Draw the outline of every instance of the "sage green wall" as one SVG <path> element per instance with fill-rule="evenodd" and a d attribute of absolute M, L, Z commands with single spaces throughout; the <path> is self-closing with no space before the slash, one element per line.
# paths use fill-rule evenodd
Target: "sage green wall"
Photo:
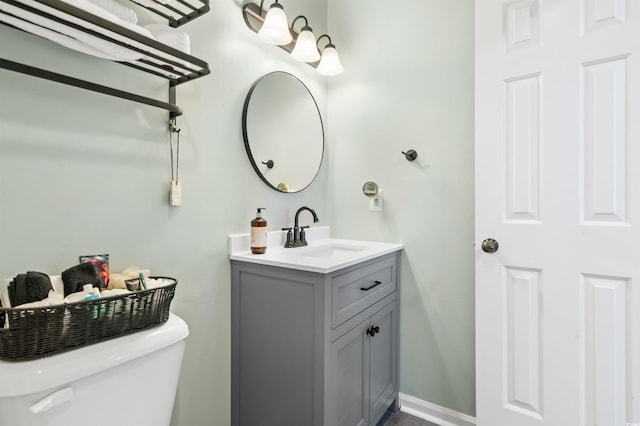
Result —
<path fill-rule="evenodd" d="M 191 328 L 172 425 L 178 426 L 230 424 L 229 272 L 225 237 L 230 233 L 245 232 L 257 206 L 265 207 L 271 230 L 291 222 L 292 214 L 299 205 L 314 206 L 323 224 L 330 224 L 338 237 L 403 242 L 401 342 L 401 391 L 466 414 L 474 414 L 473 312 L 473 0 L 411 0 L 389 3 L 343 0 L 284 2 L 290 19 L 304 12 L 317 35 L 327 32 L 327 20 L 346 69 L 342 76 L 331 78 L 328 98 L 326 81 L 308 66 L 293 63 L 281 49 L 263 45 L 243 23 L 239 0 L 213 0 L 211 13 L 183 27 L 191 35 L 193 54 L 211 63 L 212 75 L 177 88 L 179 104 L 183 107 L 180 176 L 184 188 L 183 207 L 169 208 L 166 193 L 170 170 L 166 114 L 159 110 L 0 70 L 0 277 L 9 277 L 29 269 L 57 273 L 76 262 L 77 254 L 110 253 L 113 271 L 132 265 L 150 268 L 154 273 L 175 276 L 180 281 L 172 309 L 188 321 Z M 253 173 L 242 144 L 240 121 L 243 98 L 256 77 L 274 70 L 290 71 L 307 83 L 317 99 L 327 126 L 327 155 L 317 180 L 301 194 L 280 194 L 268 189 Z M 166 97 L 166 83 L 123 66 L 78 54 L 33 36 L 0 25 L 0 56 L 56 70 L 150 96 Z M 365 180 L 377 180 L 385 193 L 385 212 L 372 214 L 360 189 Z M 409 164 L 399 152 L 411 148 L 418 150 L 418 161 Z M 155 19 L 141 11 L 142 22 Z"/>
<path fill-rule="evenodd" d="M 346 238 L 402 242 L 406 245 L 402 259 L 400 341 L 400 391 L 429 402 L 470 415 L 475 415 L 474 348 L 474 199 L 473 184 L 474 2 L 470 0 L 405 0 L 398 2 L 379 2 L 364 0 L 328 0 L 330 33 L 341 55 L 345 72 L 329 81 L 329 203 L 334 234 Z M 361 193 L 363 182 L 375 180 L 384 191 L 384 213 L 368 211 L 368 201 Z M 420 156 L 414 163 L 408 162 L 400 152 L 414 148 Z"/>
<path fill-rule="evenodd" d="M 177 124 L 182 128 L 180 178 L 183 184 L 183 207 L 168 207 L 167 190 L 170 177 L 167 114 L 156 109 L 0 70 L 0 277 L 10 277 L 27 270 L 38 270 L 54 274 L 76 263 L 78 254 L 109 253 L 114 272 L 132 265 L 151 269 L 152 273 L 176 277 L 180 281 L 172 309 L 189 323 L 190 331 L 172 425 L 179 426 L 222 426 L 230 424 L 230 276 L 227 252 L 227 234 L 247 232 L 256 207 L 267 207 L 266 217 L 272 230 L 291 222 L 293 211 L 304 204 L 315 208 L 323 224 L 328 224 L 326 163 L 315 183 L 301 194 L 281 194 L 267 188 L 253 172 L 244 149 L 241 131 L 241 115 L 244 98 L 255 78 L 277 69 L 292 72 L 304 81 L 317 98 L 322 113 L 326 116 L 326 80 L 306 65 L 294 63 L 281 49 L 263 44 L 244 24 L 239 0 L 213 0 L 210 13 L 183 27 L 191 36 L 193 53 L 210 63 L 213 74 L 178 88 L 178 102 L 186 112 Z M 0 25 L 0 57 L 57 70 L 146 95 L 166 98 L 167 84 L 162 80 L 116 64 L 76 53 L 31 35 Z M 326 2 L 303 0 L 286 4 L 291 18 L 305 12 L 316 31 L 326 31 Z M 152 21 L 152 15 L 139 11 L 140 20 Z M 117 402 L 118 395 L 107 396 Z"/>

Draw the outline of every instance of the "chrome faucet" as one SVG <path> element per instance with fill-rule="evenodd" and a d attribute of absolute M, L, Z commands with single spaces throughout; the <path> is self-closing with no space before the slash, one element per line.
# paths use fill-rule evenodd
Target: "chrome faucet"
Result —
<path fill-rule="evenodd" d="M 313 215 L 313 219 L 314 223 L 319 222 L 316 212 L 312 209 L 306 206 L 302 206 L 304 207 L 299 208 L 295 214 L 294 222 L 293 235 L 291 235 L 291 228 L 283 228 L 283 230 L 288 230 L 286 242 L 284 246 L 286 248 L 291 248 L 295 247 L 306 246 L 307 244 L 305 233 L 305 229 L 310 227 L 308 226 L 299 227 L 299 216 L 302 211 L 307 210 Z"/>

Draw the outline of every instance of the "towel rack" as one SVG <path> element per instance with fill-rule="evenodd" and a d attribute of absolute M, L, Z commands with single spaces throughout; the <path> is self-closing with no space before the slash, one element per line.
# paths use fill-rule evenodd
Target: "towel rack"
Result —
<path fill-rule="evenodd" d="M 178 27 L 197 18 L 210 10 L 209 1 L 207 0 L 192 0 L 192 2 L 181 0 L 175 0 L 176 5 L 163 4 L 156 1 L 153 7 L 145 6 L 134 0 L 132 0 L 143 7 L 160 16 L 168 20 L 169 25 L 173 27 Z"/>
<path fill-rule="evenodd" d="M 11 61 L 5 58 L 0 58 L 0 68 L 116 97 L 168 110 L 171 119 L 183 114 L 181 108 L 176 105 L 175 86 L 210 74 L 210 69 L 206 62 L 162 43 L 59 0 L 33 0 L 65 14 L 61 16 L 26 5 L 16 0 L 0 0 L 3 2 L 71 28 L 137 52 L 143 56 L 140 60 L 127 62 L 117 61 L 121 64 L 169 80 L 169 102 L 156 100 L 125 91 Z M 73 22 L 73 18 L 81 19 L 84 25 Z M 16 17 L 28 22 L 26 18 Z M 0 22 L 8 27 L 12 25 Z"/>
<path fill-rule="evenodd" d="M 28 75 L 53 81 L 87 90 L 121 98 L 167 110 L 170 114 L 170 119 L 179 116 L 183 113 L 181 108 L 174 104 L 160 101 L 109 87 L 45 70 L 11 61 L 0 58 L 0 68 L 6 69 Z"/>

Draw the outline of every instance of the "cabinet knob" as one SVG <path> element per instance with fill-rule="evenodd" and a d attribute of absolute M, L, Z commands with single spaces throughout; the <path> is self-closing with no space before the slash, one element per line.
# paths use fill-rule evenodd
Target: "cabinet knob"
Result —
<path fill-rule="evenodd" d="M 366 333 L 372 337 L 379 333 L 380 328 L 378 327 L 380 326 L 372 326 L 368 328 Z"/>

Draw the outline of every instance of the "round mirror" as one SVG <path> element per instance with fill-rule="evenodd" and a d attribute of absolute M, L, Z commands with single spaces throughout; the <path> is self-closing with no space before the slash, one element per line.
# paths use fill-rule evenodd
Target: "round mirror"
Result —
<path fill-rule="evenodd" d="M 314 97 L 304 83 L 291 74 L 279 70 L 262 76 L 254 83 L 247 96 L 244 104 L 242 120 L 245 147 L 253 168 L 261 179 L 270 187 L 282 192 L 299 192 L 310 185 L 319 171 L 324 151 L 324 135 L 322 119 Z"/>

